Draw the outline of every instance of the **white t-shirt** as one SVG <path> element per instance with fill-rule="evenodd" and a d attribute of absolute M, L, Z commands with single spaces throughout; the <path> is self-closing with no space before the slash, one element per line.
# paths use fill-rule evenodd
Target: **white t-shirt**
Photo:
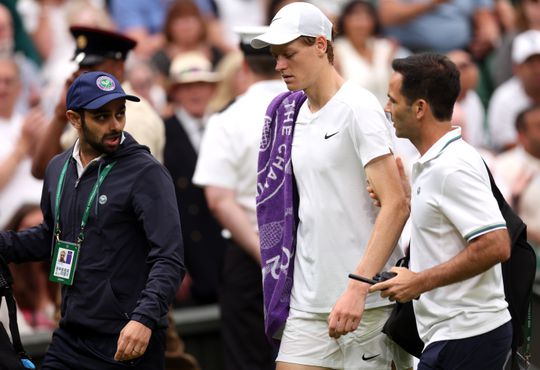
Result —
<path fill-rule="evenodd" d="M 411 240 L 410 269 L 417 272 L 425 270 L 449 260 L 461 252 L 472 239 L 492 231 L 506 228 L 505 221 L 492 194 L 488 174 L 481 157 L 473 147 L 461 139 L 461 128 L 456 128 L 439 139 L 413 166 L 413 179 L 411 206 Z M 489 332 L 510 320 L 504 293 L 501 265 L 497 264 L 485 272 L 466 280 L 423 293 L 418 300 L 413 301 L 419 333 L 426 346 L 436 341 L 465 338 Z"/>
<path fill-rule="evenodd" d="M 392 149 L 391 128 L 379 103 L 372 93 L 349 81 L 344 84 L 328 103 L 317 112 L 311 113 L 306 102 L 301 107 L 295 126 L 292 149 L 292 164 L 299 195 L 299 220 L 291 303 L 291 307 L 303 311 L 326 314 L 344 291 L 348 282 L 348 273 L 353 272 L 361 259 L 368 242 L 378 211 L 373 205 L 366 190 L 366 176 L 364 168 L 371 160 L 390 153 Z M 389 301 L 377 293 L 368 295 L 366 308 L 388 305 Z M 397 248 L 384 269 L 389 269 L 399 257 L 401 251 Z"/>
<path fill-rule="evenodd" d="M 265 113 L 268 106 L 273 98 L 280 93 L 286 91 L 286 85 L 280 80 L 273 81 L 262 81 L 254 84 L 227 109 L 210 117 L 201 145 L 196 168 L 193 179 L 193 183 L 200 186 L 217 186 L 229 189 L 235 190 L 236 201 L 242 206 L 247 213 L 255 229 L 257 228 L 255 204 L 258 153 Z"/>
<path fill-rule="evenodd" d="M 43 182 L 33 177 L 31 173 L 31 159 L 28 157 L 21 161 L 12 178 L 0 192 L 0 228 L 4 227 L 18 209 L 25 203 L 40 204 Z M 18 114 L 14 114 L 10 120 L 0 119 L 0 161 L 4 160 L 13 150 L 21 133 L 23 121 L 23 117 Z"/>

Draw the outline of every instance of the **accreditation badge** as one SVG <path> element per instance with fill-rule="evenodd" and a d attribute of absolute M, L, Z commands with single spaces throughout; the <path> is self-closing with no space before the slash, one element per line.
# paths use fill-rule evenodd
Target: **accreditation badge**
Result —
<path fill-rule="evenodd" d="M 79 245 L 77 244 L 60 240 L 57 240 L 54 245 L 54 250 L 51 262 L 51 268 L 49 278 L 50 281 L 72 286 L 76 267 L 79 251 Z"/>

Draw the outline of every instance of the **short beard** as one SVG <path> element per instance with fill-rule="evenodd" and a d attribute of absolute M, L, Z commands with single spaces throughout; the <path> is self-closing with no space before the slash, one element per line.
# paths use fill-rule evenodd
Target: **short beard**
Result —
<path fill-rule="evenodd" d="M 101 154 L 110 154 L 117 150 L 118 146 L 116 149 L 112 150 L 107 149 L 105 146 L 97 142 L 89 141 L 88 138 L 92 136 L 86 125 L 84 112 L 82 109 L 79 113 L 81 118 L 81 124 L 86 143 L 90 145 L 94 150 Z"/>

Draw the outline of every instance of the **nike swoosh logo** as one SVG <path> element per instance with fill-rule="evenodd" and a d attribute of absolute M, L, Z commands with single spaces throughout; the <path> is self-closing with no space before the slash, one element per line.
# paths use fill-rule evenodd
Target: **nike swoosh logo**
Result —
<path fill-rule="evenodd" d="M 326 133 L 324 138 L 327 139 L 328 139 L 335 135 L 339 133 L 339 131 L 336 132 L 332 134 L 328 135 L 328 133 Z"/>
<path fill-rule="evenodd" d="M 367 356 L 367 358 L 365 354 L 362 355 L 362 360 L 367 361 L 368 361 L 379 356 L 381 355 L 379 354 L 371 356 Z"/>

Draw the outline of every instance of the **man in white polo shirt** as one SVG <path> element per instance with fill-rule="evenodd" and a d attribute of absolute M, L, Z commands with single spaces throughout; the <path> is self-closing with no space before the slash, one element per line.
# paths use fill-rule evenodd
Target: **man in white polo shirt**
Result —
<path fill-rule="evenodd" d="M 491 190 L 489 178 L 484 162 L 474 148 L 462 140 L 460 128 L 451 126 L 452 110 L 460 89 L 459 73 L 455 65 L 443 56 L 435 54 L 422 54 L 394 60 L 392 66 L 395 71 L 390 81 L 386 111 L 391 113 L 397 136 L 410 139 L 422 156 L 413 166 L 411 200 L 411 225 L 410 270 L 403 268 L 392 268 L 398 275 L 391 279 L 373 286 L 370 291 L 381 290 L 381 296 L 402 302 L 418 299 L 413 301 L 419 333 L 425 344 L 418 369 L 501 369 L 509 355 L 512 336 L 512 328 L 504 294 L 501 263 L 510 257 L 510 242 L 505 223 Z"/>

